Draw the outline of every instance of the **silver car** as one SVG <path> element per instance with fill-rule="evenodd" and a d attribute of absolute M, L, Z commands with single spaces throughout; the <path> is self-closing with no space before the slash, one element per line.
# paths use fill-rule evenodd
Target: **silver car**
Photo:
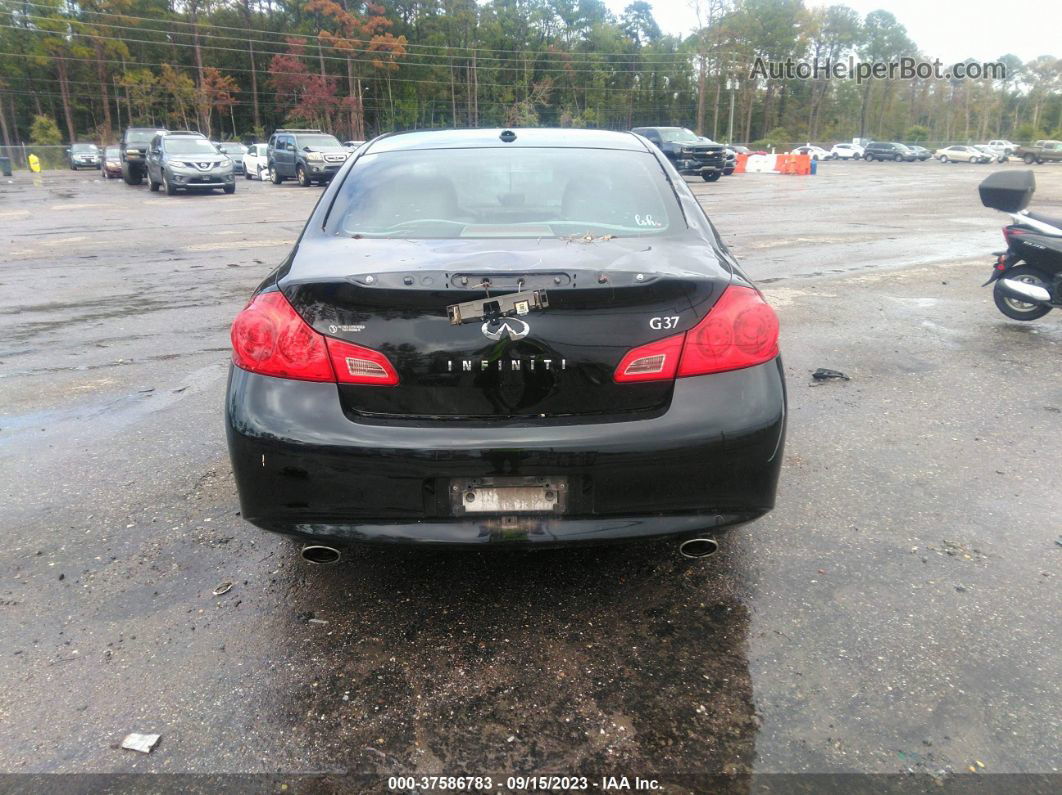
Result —
<path fill-rule="evenodd" d="M 221 187 L 227 195 L 235 192 L 234 168 L 232 158 L 220 152 L 203 134 L 192 132 L 168 132 L 155 136 L 150 145 L 147 158 L 147 173 L 150 190 L 157 191 L 162 187 L 168 195 L 175 195 L 179 190 L 192 191 L 209 191 Z"/>

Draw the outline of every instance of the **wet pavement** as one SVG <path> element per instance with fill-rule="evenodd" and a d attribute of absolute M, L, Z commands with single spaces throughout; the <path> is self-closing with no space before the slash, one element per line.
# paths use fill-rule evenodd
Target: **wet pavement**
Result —
<path fill-rule="evenodd" d="M 363 791 L 384 789 L 387 775 L 414 773 L 654 775 L 672 792 L 697 791 L 688 774 L 841 772 L 959 774 L 1058 773 L 1062 695 L 1059 648 L 1062 385 L 1062 313 L 1025 325 L 1004 319 L 981 288 L 1006 217 L 980 207 L 975 190 L 987 167 L 929 164 L 826 163 L 815 178 L 749 175 L 694 187 L 722 233 L 781 314 L 791 418 L 778 508 L 765 519 L 723 535 L 722 552 L 707 561 L 683 561 L 671 544 L 498 555 L 358 549 L 333 568 L 312 568 L 299 561 L 294 544 L 242 523 L 224 445 L 221 417 L 229 323 L 253 288 L 285 254 L 321 191 L 240 181 L 236 195 L 165 197 L 82 172 L 0 181 L 0 473 L 5 544 L 0 555 L 0 772 L 370 774 Z M 1062 204 L 1062 167 L 1037 167 L 1040 207 Z M 150 756 L 117 748 L 132 730 L 163 735 Z M 809 376 L 818 366 L 844 371 L 851 381 L 816 384 Z"/>

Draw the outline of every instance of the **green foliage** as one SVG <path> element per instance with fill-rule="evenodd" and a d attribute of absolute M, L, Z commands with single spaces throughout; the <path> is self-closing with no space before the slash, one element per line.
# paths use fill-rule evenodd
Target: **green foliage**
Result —
<path fill-rule="evenodd" d="M 1046 132 L 1042 129 L 1036 126 L 1028 122 L 1015 127 L 1012 137 L 1018 143 L 1029 143 L 1035 140 L 1043 139 L 1047 137 Z"/>
<path fill-rule="evenodd" d="M 794 142 L 793 138 L 785 128 L 777 127 L 771 130 L 763 137 L 755 141 L 751 144 L 754 148 L 771 149 L 778 149 L 787 148 Z"/>
<path fill-rule="evenodd" d="M 901 19 L 884 10 L 863 16 L 845 5 L 812 6 L 805 0 L 702 0 L 702 28 L 683 40 L 663 33 L 652 12 L 652 0 L 632 0 L 608 5 L 602 0 L 387 0 L 380 4 L 303 0 L 163 3 L 159 0 L 35 0 L 31 19 L 14 0 L 0 0 L 0 72 L 7 87 L 0 94 L 14 141 L 29 139 L 35 114 L 51 116 L 66 139 L 72 134 L 110 140 L 129 122 L 220 130 L 254 130 L 260 139 L 282 123 L 326 126 L 346 139 L 398 129 L 533 124 L 624 129 L 647 124 L 692 127 L 719 141 L 728 135 L 730 95 L 725 80 L 736 77 L 732 140 L 782 146 L 807 140 L 824 144 L 859 136 L 927 141 L 969 141 L 1001 137 L 1031 140 L 1062 124 L 1062 61 L 1049 55 L 1024 63 L 1011 54 L 1000 57 L 1007 67 L 1006 79 L 957 81 L 750 80 L 753 60 L 886 60 L 919 54 Z"/>
<path fill-rule="evenodd" d="M 44 146 L 55 146 L 62 144 L 62 137 L 59 128 L 54 119 L 49 116 L 43 115 L 35 115 L 31 124 L 30 137 L 32 143 Z"/>

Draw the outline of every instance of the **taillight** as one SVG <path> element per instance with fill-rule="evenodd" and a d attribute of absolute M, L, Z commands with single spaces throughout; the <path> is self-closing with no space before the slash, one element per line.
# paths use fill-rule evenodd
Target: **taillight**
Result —
<path fill-rule="evenodd" d="M 342 383 L 372 385 L 397 385 L 399 376 L 385 355 L 377 351 L 332 338 L 327 338 L 328 351 L 338 381 Z"/>
<path fill-rule="evenodd" d="M 756 290 L 741 286 L 729 286 L 702 321 L 689 331 L 635 348 L 626 354 L 615 371 L 615 382 L 655 381 L 741 369 L 769 361 L 778 355 L 779 326 L 776 314 Z"/>
<path fill-rule="evenodd" d="M 618 383 L 645 381 L 669 380 L 674 378 L 681 355 L 684 333 L 650 343 L 631 350 L 622 359 L 614 374 L 614 380 Z"/>
<path fill-rule="evenodd" d="M 1027 231 L 1013 226 L 1005 226 L 1002 231 L 1005 240 L 1010 246 L 1010 241 L 1012 237 L 1023 236 Z"/>
<path fill-rule="evenodd" d="M 340 340 L 328 339 L 308 325 L 279 291 L 257 295 L 234 320 L 231 331 L 234 365 L 254 373 L 290 379 L 324 382 L 385 384 L 392 385 L 398 382 L 397 374 L 384 355 Z"/>
<path fill-rule="evenodd" d="M 769 361 L 778 355 L 779 324 L 777 316 L 758 291 L 748 287 L 730 286 L 698 325 L 688 331 L 677 376 L 684 377 L 745 368 Z"/>

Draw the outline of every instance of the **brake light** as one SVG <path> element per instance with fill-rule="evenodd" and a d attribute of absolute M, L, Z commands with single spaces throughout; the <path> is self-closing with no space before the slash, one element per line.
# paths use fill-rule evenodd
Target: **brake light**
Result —
<path fill-rule="evenodd" d="M 1009 246 L 1010 238 L 1025 235 L 1027 231 L 1013 226 L 1005 226 L 1003 229 L 1003 235 Z"/>
<path fill-rule="evenodd" d="M 748 287 L 730 285 L 698 325 L 687 332 L 678 373 L 679 377 L 699 375 L 745 368 L 767 362 L 779 354 L 778 344 L 779 326 L 777 316 L 758 291 Z"/>
<path fill-rule="evenodd" d="M 615 382 L 657 381 L 741 369 L 769 361 L 778 355 L 779 326 L 776 314 L 756 289 L 730 285 L 701 322 L 687 332 L 662 339 L 631 350 L 622 359 L 614 374 Z"/>
<path fill-rule="evenodd" d="M 234 365 L 251 372 L 282 378 L 310 381 L 391 385 L 398 383 L 397 373 L 383 354 L 343 341 L 325 337 L 307 324 L 280 292 L 259 294 L 236 316 L 231 331 Z"/>
<path fill-rule="evenodd" d="M 397 385 L 399 376 L 385 355 L 377 351 L 332 338 L 327 338 L 326 343 L 334 372 L 339 383 L 371 385 Z"/>
<path fill-rule="evenodd" d="M 336 381 L 323 338 L 304 321 L 280 292 L 271 292 L 256 296 L 246 308 L 237 315 L 231 330 L 234 363 L 243 369 L 260 374 L 307 381 Z"/>

